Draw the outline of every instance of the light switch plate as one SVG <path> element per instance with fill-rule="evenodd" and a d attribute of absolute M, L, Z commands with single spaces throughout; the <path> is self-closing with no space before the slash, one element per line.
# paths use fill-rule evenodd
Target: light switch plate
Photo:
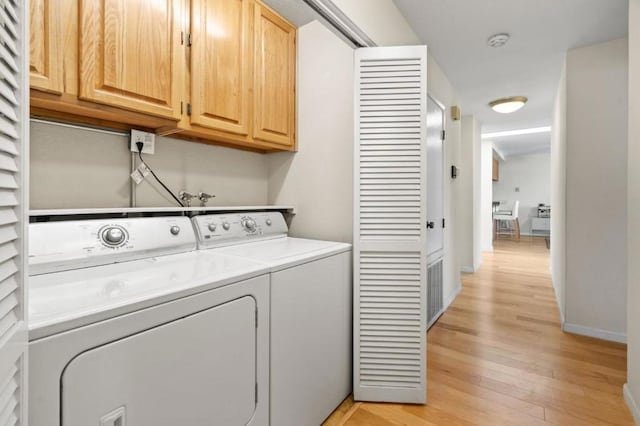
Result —
<path fill-rule="evenodd" d="M 131 131 L 130 146 L 130 150 L 137 153 L 138 149 L 136 143 L 140 141 L 144 143 L 142 151 L 143 154 L 154 154 L 155 150 L 155 134 L 132 129 Z"/>

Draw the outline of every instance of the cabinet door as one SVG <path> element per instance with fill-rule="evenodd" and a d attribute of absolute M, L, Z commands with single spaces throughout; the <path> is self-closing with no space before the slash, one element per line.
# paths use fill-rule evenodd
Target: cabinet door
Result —
<path fill-rule="evenodd" d="M 254 124 L 253 133 L 254 139 L 274 143 L 294 149 L 295 104 L 295 28 L 281 18 L 265 6 L 256 3 L 255 14 L 255 56 L 254 79 Z"/>
<path fill-rule="evenodd" d="M 212 129 L 247 136 L 250 130 L 250 92 L 252 65 L 253 41 L 251 37 L 252 0 L 192 0 L 191 88 L 191 123 Z"/>
<path fill-rule="evenodd" d="M 79 98 L 166 118 L 180 118 L 181 87 L 184 66 L 181 41 L 181 2 L 177 0 L 82 0 L 80 4 L 79 53 L 79 69 L 80 75 Z"/>
<path fill-rule="evenodd" d="M 58 94 L 62 93 L 64 88 L 63 79 L 63 47 L 62 20 L 62 2 L 58 0 L 30 0 L 30 86 L 35 89 Z"/>

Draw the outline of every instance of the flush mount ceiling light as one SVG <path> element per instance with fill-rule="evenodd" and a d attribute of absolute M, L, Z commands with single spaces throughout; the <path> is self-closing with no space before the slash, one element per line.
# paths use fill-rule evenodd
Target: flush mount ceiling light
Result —
<path fill-rule="evenodd" d="M 506 98 L 498 99 L 490 102 L 489 105 L 493 110 L 499 113 L 505 114 L 512 113 L 518 110 L 524 106 L 528 99 L 523 96 L 515 96 Z"/>
<path fill-rule="evenodd" d="M 503 46 L 507 43 L 511 36 L 507 33 L 499 33 L 491 36 L 487 39 L 487 45 L 493 48 L 498 48 Z"/>

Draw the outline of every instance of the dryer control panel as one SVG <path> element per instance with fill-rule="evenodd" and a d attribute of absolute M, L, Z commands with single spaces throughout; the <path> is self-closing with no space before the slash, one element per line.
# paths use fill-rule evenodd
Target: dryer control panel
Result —
<path fill-rule="evenodd" d="M 196 239 L 189 218 L 179 217 L 165 217 L 60 221 L 36 223 L 29 224 L 29 255 L 30 275 L 88 267 L 190 251 L 196 249 Z"/>
<path fill-rule="evenodd" d="M 245 213 L 217 214 L 196 216 L 192 219 L 200 248 L 207 248 L 244 243 L 250 240 L 279 238 L 287 236 L 288 228 L 281 212 L 247 212 Z"/>

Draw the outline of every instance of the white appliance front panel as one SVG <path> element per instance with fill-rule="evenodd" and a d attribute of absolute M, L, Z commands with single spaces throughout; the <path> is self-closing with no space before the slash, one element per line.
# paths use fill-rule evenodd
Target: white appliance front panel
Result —
<path fill-rule="evenodd" d="M 79 355 L 67 367 L 62 377 L 62 426 L 104 425 L 109 426 L 174 426 L 178 425 L 201 426 L 214 425 L 243 426 L 248 424 L 255 412 L 257 392 L 256 365 L 256 303 L 252 297 L 246 296 L 193 315 L 94 349 Z"/>
<path fill-rule="evenodd" d="M 29 327 L 30 340 L 110 318 L 153 305 L 229 284 L 236 281 L 269 272 L 266 266 L 249 260 L 208 252 L 190 252 L 128 262 L 29 277 Z"/>
<path fill-rule="evenodd" d="M 254 242 L 250 244 L 243 244 L 219 248 L 214 252 L 223 254 L 241 257 L 263 263 L 268 264 L 272 267 L 272 271 L 312 261 L 316 259 L 351 250 L 351 244 L 318 240 L 294 238 L 289 237 L 285 238 Z"/>
<path fill-rule="evenodd" d="M 29 225 L 29 256 L 30 274 L 34 275 L 133 260 L 148 257 L 172 254 L 194 250 L 196 246 L 195 234 L 188 217 L 171 217 L 91 220 L 65 221 L 34 223 Z M 110 231 L 114 232 L 112 242 L 108 241 Z"/>
<path fill-rule="evenodd" d="M 352 391 L 352 291 L 351 252 L 336 255 L 271 274 L 271 403 L 270 424 L 280 426 L 316 426 L 321 424 L 331 413 Z"/>
<path fill-rule="evenodd" d="M 247 426 L 268 426 L 269 410 L 269 279 L 267 275 L 260 276 L 168 302 L 54 335 L 30 341 L 29 346 L 29 387 L 30 393 L 29 426 L 61 426 L 61 380 L 66 367 L 78 355 L 120 340 L 127 336 L 132 336 L 209 309 L 248 296 L 254 299 L 257 307 L 257 323 L 252 315 L 252 319 L 257 325 L 256 344 L 257 349 L 256 368 L 258 395 L 255 413 Z M 199 364 L 202 360 L 181 358 L 179 363 L 174 364 L 171 368 L 183 368 L 182 363 L 194 362 Z M 180 346 L 164 345 L 162 351 L 180 351 Z M 207 336 L 192 334 L 188 332 L 186 337 L 207 339 Z M 149 363 L 156 356 L 164 357 L 163 353 L 149 353 Z M 232 323 L 225 323 L 221 326 L 232 329 L 236 326 Z M 147 426 L 147 424 L 128 424 L 122 426 Z M 186 422 L 178 422 L 174 425 L 192 425 Z M 214 363 L 208 357 L 201 362 Z M 194 389 L 182 389 L 185 393 Z M 207 426 L 217 423 L 207 422 Z"/>
<path fill-rule="evenodd" d="M 281 212 L 246 212 L 244 213 L 222 214 L 196 216 L 192 219 L 198 240 L 198 247 L 207 248 L 250 242 L 257 240 L 283 237 L 287 235 L 288 227 Z"/>

